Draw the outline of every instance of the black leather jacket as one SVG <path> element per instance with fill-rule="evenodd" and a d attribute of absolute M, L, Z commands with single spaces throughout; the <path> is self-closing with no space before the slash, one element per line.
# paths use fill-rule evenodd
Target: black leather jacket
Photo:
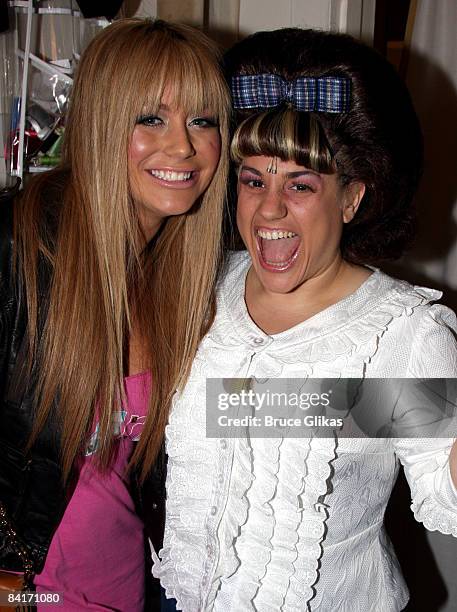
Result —
<path fill-rule="evenodd" d="M 23 571 L 23 559 L 20 552 L 22 544 L 32 561 L 35 573 L 41 571 L 53 535 L 62 517 L 72 492 L 72 479 L 65 489 L 62 483 L 62 474 L 59 461 L 59 435 L 52 423 L 52 418 L 41 432 L 31 452 L 25 455 L 24 449 L 31 432 L 35 385 L 37 370 L 33 366 L 31 375 L 26 376 L 27 315 L 23 292 L 18 282 L 18 276 L 13 269 L 13 201 L 0 202 L 0 569 Z M 132 492 L 140 514 L 144 496 L 147 500 L 148 533 L 157 550 L 160 546 L 163 530 L 165 495 L 164 491 L 165 464 L 163 451 L 146 487 L 140 491 L 135 474 L 132 479 L 134 484 Z M 51 272 L 43 262 L 39 274 L 39 291 L 41 304 L 46 306 Z"/>

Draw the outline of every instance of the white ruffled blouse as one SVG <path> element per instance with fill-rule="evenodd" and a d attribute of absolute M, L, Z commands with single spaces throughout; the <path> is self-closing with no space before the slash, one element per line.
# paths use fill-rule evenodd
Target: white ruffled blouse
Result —
<path fill-rule="evenodd" d="M 218 293 L 218 309 L 214 324 L 200 345 L 186 389 L 175 398 L 166 432 L 168 460 L 166 525 L 163 548 L 154 558 L 153 574 L 160 579 L 168 597 L 176 597 L 178 608 L 187 612 L 297 611 L 342 612 L 397 612 L 406 607 L 408 592 L 390 542 L 383 527 L 383 515 L 397 475 L 399 461 L 403 464 L 411 490 L 413 515 L 429 529 L 457 536 L 457 492 L 451 480 L 448 459 L 453 439 L 312 438 L 308 439 L 206 439 L 206 377 L 426 377 L 457 378 L 456 316 L 446 307 L 429 303 L 440 298 L 441 292 L 411 285 L 375 271 L 355 293 L 291 329 L 271 336 L 260 330 L 250 318 L 244 300 L 245 279 L 251 261 L 245 252 L 232 255 Z"/>

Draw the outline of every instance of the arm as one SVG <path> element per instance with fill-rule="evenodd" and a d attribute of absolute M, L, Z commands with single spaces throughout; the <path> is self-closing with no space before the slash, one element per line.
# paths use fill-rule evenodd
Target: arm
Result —
<path fill-rule="evenodd" d="M 3 391 L 6 372 L 5 373 L 8 349 L 8 340 L 7 333 L 9 314 L 12 309 L 13 303 L 11 284 L 12 252 L 12 240 L 13 208 L 12 201 L 1 202 L 0 215 L 0 402 L 3 398 Z"/>
<path fill-rule="evenodd" d="M 16 278 L 13 267 L 13 200 L 1 202 L 0 209 L 0 568 L 0 589 L 5 586 L 9 589 L 19 589 L 23 586 L 22 573 L 26 566 L 23 561 L 25 557 L 28 571 L 31 566 L 27 559 L 29 553 L 15 533 L 16 525 L 12 519 L 18 500 L 22 494 L 21 489 L 22 483 L 28 476 L 24 467 L 25 460 L 21 453 L 15 446 L 12 431 L 17 424 L 14 414 L 16 407 L 7 401 L 7 389 L 9 384 L 11 359 L 11 348 L 20 342 L 17 324 L 17 305 Z M 8 572 L 14 572 L 22 576 L 2 572 L 3 568 Z"/>
<path fill-rule="evenodd" d="M 412 509 L 417 520 L 423 523 L 429 529 L 457 536 L 457 441 L 455 437 L 455 415 L 449 426 L 450 437 L 406 438 L 394 440 L 395 451 L 404 467 L 406 476 L 412 492 Z M 456 406 L 455 392 L 457 375 L 457 321 L 454 313 L 445 307 L 434 305 L 425 312 L 421 319 L 412 345 L 410 365 L 406 376 L 413 378 L 439 378 L 448 379 L 448 385 L 451 390 L 451 403 Z"/>

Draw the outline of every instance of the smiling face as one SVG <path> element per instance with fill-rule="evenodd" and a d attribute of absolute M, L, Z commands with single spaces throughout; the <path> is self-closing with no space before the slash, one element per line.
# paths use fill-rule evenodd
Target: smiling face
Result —
<path fill-rule="evenodd" d="M 157 231 L 165 217 L 187 213 L 209 185 L 218 165 L 221 142 L 217 119 L 208 111 L 195 115 L 176 107 L 172 96 L 165 90 L 159 110 L 156 114 L 140 117 L 134 129 L 129 148 L 129 178 L 133 200 L 137 208 L 143 231 L 148 241 Z"/>
<path fill-rule="evenodd" d="M 364 187 L 360 184 L 342 187 L 336 174 L 323 174 L 298 165 L 293 161 L 283 161 L 277 158 L 277 174 L 266 172 L 271 163 L 271 157 L 261 156 L 244 157 L 239 170 L 238 190 L 237 223 L 241 236 L 252 258 L 253 272 L 265 291 L 275 293 L 289 293 L 297 290 L 310 279 L 317 278 L 341 260 L 340 243 L 343 224 L 352 220 L 364 192 Z"/>

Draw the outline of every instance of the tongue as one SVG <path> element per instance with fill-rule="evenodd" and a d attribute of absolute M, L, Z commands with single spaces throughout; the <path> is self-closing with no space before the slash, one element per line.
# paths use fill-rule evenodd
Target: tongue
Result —
<path fill-rule="evenodd" d="M 289 260 L 296 250 L 300 241 L 299 235 L 292 238 L 285 238 L 274 240 L 267 240 L 260 238 L 261 247 L 263 259 L 268 263 L 283 263 Z"/>

